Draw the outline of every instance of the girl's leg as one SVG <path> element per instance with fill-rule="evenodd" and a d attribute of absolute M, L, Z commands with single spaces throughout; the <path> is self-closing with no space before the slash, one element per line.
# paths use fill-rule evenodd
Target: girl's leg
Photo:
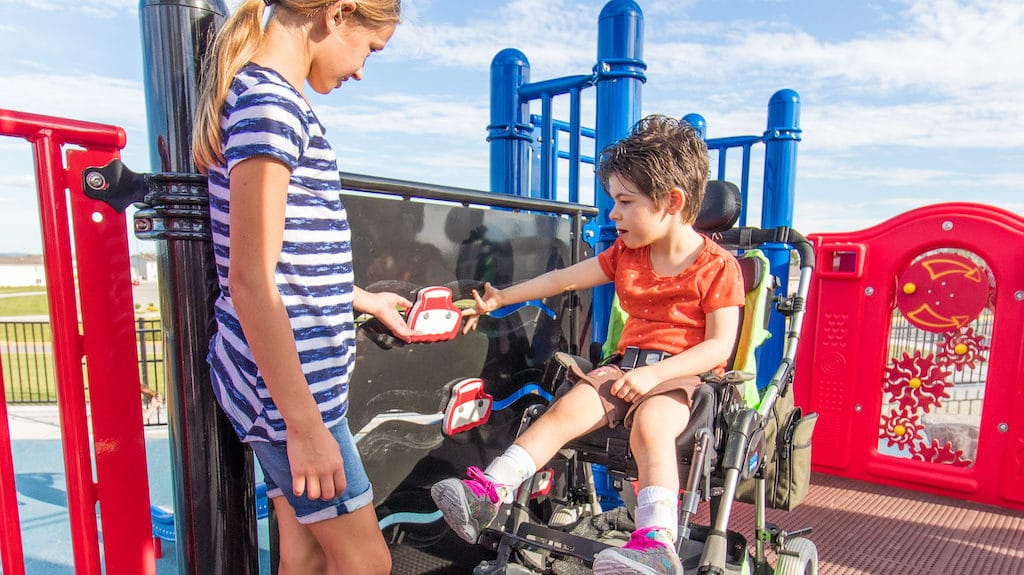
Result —
<path fill-rule="evenodd" d="M 388 575 L 391 570 L 391 557 L 386 543 L 380 530 L 373 505 L 367 505 L 352 512 L 311 524 L 307 527 L 323 550 L 326 557 L 328 575 Z"/>
<path fill-rule="evenodd" d="M 289 575 L 312 574 L 319 575 L 327 573 L 327 562 L 322 549 L 310 530 L 304 525 L 298 522 L 291 506 L 283 496 L 271 498 L 277 518 L 279 537 L 279 544 L 280 560 L 277 571 L 279 575 Z"/>

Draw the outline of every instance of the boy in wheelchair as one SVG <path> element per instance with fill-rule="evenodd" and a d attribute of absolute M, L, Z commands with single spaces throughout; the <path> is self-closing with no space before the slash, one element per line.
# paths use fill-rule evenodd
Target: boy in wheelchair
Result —
<path fill-rule="evenodd" d="M 650 116 L 640 121 L 626 138 L 602 151 L 597 175 L 616 203 L 609 215 L 620 235 L 611 247 L 595 257 L 501 290 L 485 283 L 483 296 L 474 291 L 475 309 L 468 310 L 467 330 L 475 327 L 478 315 L 519 302 L 613 282 L 622 308 L 629 314 L 614 359 L 587 373 L 563 356 L 575 384 L 483 471 L 471 466 L 467 479 L 446 479 L 434 485 L 430 493 L 450 526 L 462 539 L 473 543 L 520 486 L 571 440 L 604 427 L 623 425 L 631 430 L 629 443 L 638 467 L 636 530 L 623 548 L 609 547 L 594 557 L 594 573 L 683 573 L 675 548 L 679 489 L 676 438 L 687 426 L 691 399 L 704 374 L 721 375 L 734 347 L 744 292 L 740 268 L 734 256 L 694 229 L 708 179 L 708 156 L 705 144 L 689 125 L 663 116 Z"/>

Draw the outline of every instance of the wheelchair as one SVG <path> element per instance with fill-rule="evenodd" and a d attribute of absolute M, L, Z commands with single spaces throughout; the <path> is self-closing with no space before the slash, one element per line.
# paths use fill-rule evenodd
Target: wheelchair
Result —
<path fill-rule="evenodd" d="M 787 532 L 766 523 L 765 508 L 789 508 L 799 500 L 779 502 L 775 454 L 793 447 L 793 416 L 804 421 L 802 437 L 807 444 L 807 466 L 813 415 L 803 416 L 792 404 L 793 369 L 814 258 L 812 244 L 793 229 L 733 228 L 740 214 L 740 196 L 735 184 L 716 181 L 710 183 L 695 228 L 725 247 L 738 252 L 747 295 L 737 343 L 725 378 L 707 378 L 691 399 L 691 420 L 677 441 L 681 489 L 677 550 L 686 574 L 716 575 L 753 573 L 787 575 L 816 574 L 818 549 L 806 536 L 810 529 Z M 595 555 L 607 546 L 624 544 L 633 526 L 626 506 L 602 512 L 595 486 L 592 464 L 602 465 L 617 487 L 636 479 L 637 468 L 629 450 L 628 432 L 621 426 L 595 432 L 569 443 L 551 465 L 560 471 L 544 470 L 521 487 L 515 499 L 481 535 L 477 542 L 495 553 L 495 559 L 482 562 L 474 570 L 474 575 L 507 575 L 588 573 Z M 766 327 L 769 314 L 782 314 L 787 323 L 783 354 L 767 386 L 759 392 L 753 378 L 756 346 L 768 336 Z M 779 297 L 765 257 L 757 249 L 765 244 L 791 246 L 792 259 L 800 268 L 794 292 Z M 749 550 L 747 538 L 728 526 L 733 504 L 740 492 L 755 506 L 754 551 Z M 543 384 L 553 392 L 562 384 L 567 370 L 565 354 L 558 354 L 546 366 Z M 546 405 L 536 404 L 524 410 L 519 433 L 544 412 Z M 710 504 L 711 526 L 697 525 L 692 520 L 701 503 Z M 599 344 L 591 349 L 591 358 L 573 358 L 584 370 L 600 362 Z M 769 548 L 777 557 L 774 568 L 768 560 Z M 544 504 L 538 503 L 537 493 L 547 493 Z M 627 485 L 622 497 L 628 500 L 632 491 Z M 560 477 L 552 488 L 552 476 Z"/>

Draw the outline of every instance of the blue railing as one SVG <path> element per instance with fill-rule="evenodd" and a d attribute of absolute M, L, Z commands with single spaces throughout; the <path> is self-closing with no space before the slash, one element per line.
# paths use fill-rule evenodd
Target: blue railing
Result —
<path fill-rule="evenodd" d="M 535 129 L 535 142 L 541 152 L 534 156 L 532 164 L 531 196 L 551 200 L 562 200 L 572 203 L 580 203 L 580 164 L 595 166 L 595 156 L 585 155 L 581 152 L 583 138 L 588 139 L 593 142 L 596 137 L 596 130 L 568 122 L 549 118 L 545 125 L 545 117 L 538 115 L 530 115 L 530 123 Z M 559 160 L 566 160 L 569 169 L 566 194 L 559 193 L 558 184 L 559 180 L 558 171 Z M 569 149 L 565 151 L 561 146 L 562 134 L 568 135 Z"/>

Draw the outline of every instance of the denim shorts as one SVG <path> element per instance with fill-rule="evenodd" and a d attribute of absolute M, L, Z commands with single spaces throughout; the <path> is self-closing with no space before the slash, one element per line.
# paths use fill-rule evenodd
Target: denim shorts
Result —
<path fill-rule="evenodd" d="M 310 499 L 304 494 L 300 496 L 293 495 L 292 480 L 286 445 L 277 445 L 266 442 L 250 442 L 249 444 L 262 468 L 269 498 L 284 496 L 295 512 L 297 520 L 303 524 L 310 524 L 353 512 L 373 502 L 372 488 L 360 458 L 357 447 L 348 427 L 347 417 L 331 428 L 331 432 L 339 444 L 344 463 L 344 472 L 346 480 L 346 489 L 340 496 L 330 500 Z"/>

